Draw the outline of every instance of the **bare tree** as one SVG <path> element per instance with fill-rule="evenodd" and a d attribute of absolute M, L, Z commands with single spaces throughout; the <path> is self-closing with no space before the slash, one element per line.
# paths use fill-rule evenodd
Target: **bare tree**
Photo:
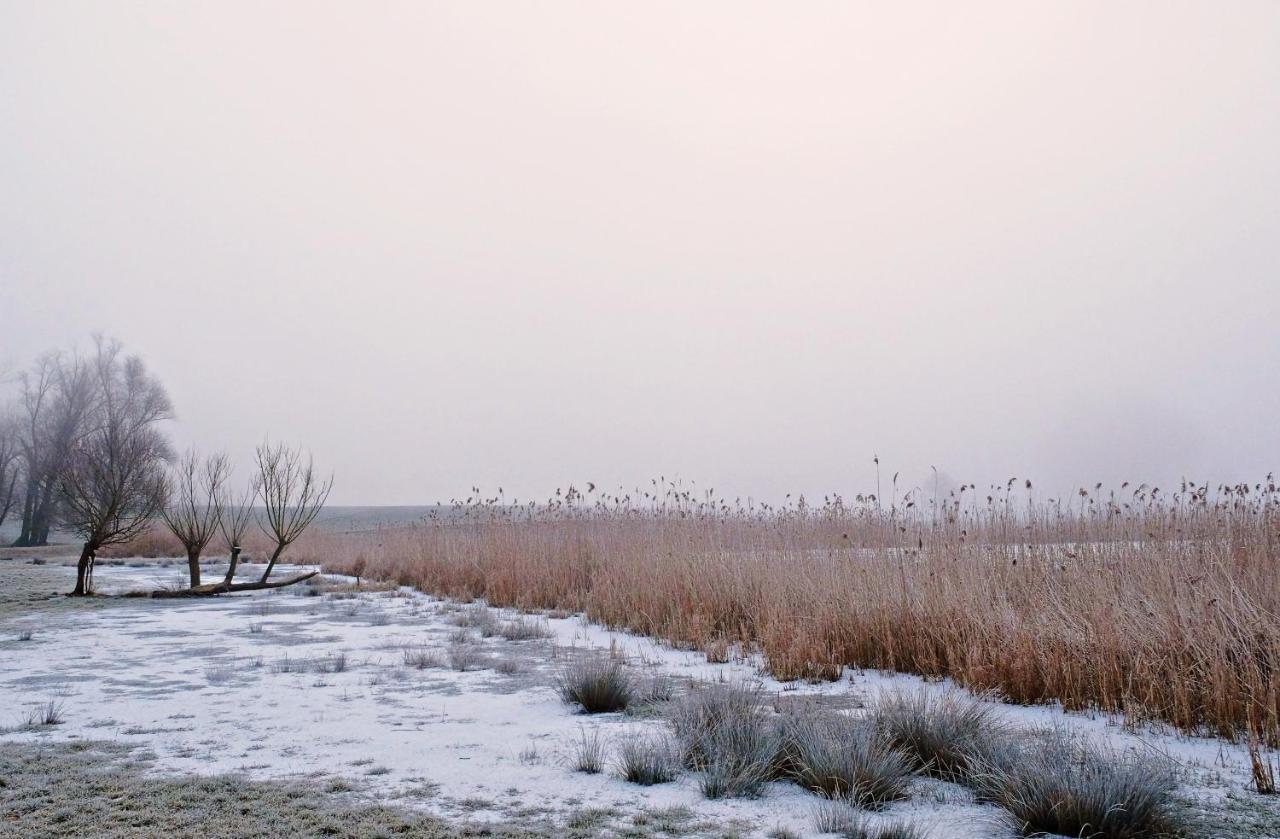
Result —
<path fill-rule="evenodd" d="M 256 475 L 249 483 L 243 494 L 238 499 L 232 499 L 228 494 L 221 498 L 222 514 L 220 521 L 221 532 L 230 550 L 229 566 L 223 584 L 230 585 L 233 581 L 237 568 L 244 534 L 253 515 L 253 505 L 259 493 L 260 478 Z"/>
<path fill-rule="evenodd" d="M 321 510 L 332 487 L 333 477 L 321 480 L 315 473 L 311 456 L 307 456 L 304 464 L 302 450 L 290 448 L 282 444 L 264 443 L 257 448 L 256 456 L 259 469 L 260 491 L 264 510 L 257 523 L 266 535 L 274 540 L 275 547 L 261 579 L 261 583 L 266 583 L 275 564 L 286 548 L 298 538 Z"/>
<path fill-rule="evenodd" d="M 232 469 L 230 459 L 224 454 L 213 454 L 202 461 L 194 450 L 190 450 L 181 459 L 168 483 L 167 502 L 160 512 L 167 527 L 183 545 L 187 554 L 191 588 L 201 586 L 199 557 L 222 524 L 223 512 L 222 499 L 223 489 Z"/>
<path fill-rule="evenodd" d="M 47 545 L 50 529 L 57 516 L 59 478 L 72 449 L 87 431 L 99 392 L 95 385 L 92 365 L 77 354 L 48 353 L 37 360 L 31 370 L 21 375 L 19 404 L 23 415 L 18 427 L 18 443 L 24 477 L 21 531 L 15 546 Z"/>
<path fill-rule="evenodd" d="M 77 570 L 77 580 L 73 595 L 92 594 L 92 574 L 97 552 L 105 545 L 123 542 L 140 532 L 164 506 L 166 489 L 165 468 L 172 455 L 168 441 L 155 425 L 172 416 L 172 405 L 162 385 L 147 372 L 140 358 L 123 356 L 120 343 L 96 337 L 96 355 L 87 362 L 92 387 L 93 405 L 87 431 L 72 445 L 56 478 L 65 510 L 65 522 L 84 539 Z"/>

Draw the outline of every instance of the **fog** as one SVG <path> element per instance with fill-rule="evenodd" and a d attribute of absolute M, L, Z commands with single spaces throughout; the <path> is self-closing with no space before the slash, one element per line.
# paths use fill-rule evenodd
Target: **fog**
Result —
<path fill-rule="evenodd" d="M 338 477 L 332 503 L 426 503 L 483 489 L 539 498 L 571 481 L 612 487 L 679 475 L 732 496 L 875 491 L 874 457 L 909 486 L 940 470 L 957 482 L 1031 478 L 1047 488 L 1125 480 L 1258 479 L 1280 464 L 1280 5 L 1273 3 L 597 3 L 32 3 L 0 7 L 0 362 L 19 369 L 45 348 L 85 345 L 94 330 L 120 338 L 165 380 L 176 404 L 175 440 L 245 459 L 265 434 L 305 446 Z"/>

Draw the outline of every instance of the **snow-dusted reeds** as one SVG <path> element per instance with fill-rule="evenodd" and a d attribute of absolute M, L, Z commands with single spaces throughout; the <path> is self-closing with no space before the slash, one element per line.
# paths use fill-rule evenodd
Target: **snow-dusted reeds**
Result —
<path fill-rule="evenodd" d="M 782 507 L 749 506 L 667 482 L 636 492 L 564 491 L 545 503 L 515 505 L 496 497 L 444 509 L 423 525 L 368 536 L 311 534 L 295 548 L 299 560 L 323 561 L 329 570 L 343 572 L 359 557 L 366 560 L 365 575 L 493 606 L 585 612 L 593 620 L 726 656 L 729 646 L 761 653 L 771 674 L 782 679 L 834 679 L 849 665 L 949 677 L 977 692 L 992 690 L 1019 704 L 1059 700 L 1067 709 L 1095 708 L 1168 721 L 1179 729 L 1241 739 L 1249 728 L 1268 746 L 1280 746 L 1280 628 L 1271 617 L 1280 612 L 1280 495 L 1270 478 L 1257 484 L 1210 487 L 1189 483 L 1170 492 L 1145 485 L 1104 489 L 1093 484 L 1067 497 L 1045 497 L 1019 481 L 981 490 L 971 484 L 937 498 L 919 491 L 890 498 L 827 498 L 821 506 L 795 500 Z"/>

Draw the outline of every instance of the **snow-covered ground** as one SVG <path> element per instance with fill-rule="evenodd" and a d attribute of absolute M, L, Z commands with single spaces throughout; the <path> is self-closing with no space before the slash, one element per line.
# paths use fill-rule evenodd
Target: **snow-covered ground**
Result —
<path fill-rule="evenodd" d="M 120 599 L 107 608 L 32 612 L 0 623 L 0 725 L 4 738 L 18 740 L 114 739 L 151 750 L 158 772 L 241 773 L 254 778 L 310 778 L 320 786 L 451 816 L 477 819 L 570 814 L 583 808 L 610 808 L 625 814 L 684 805 L 703 823 L 762 836 L 778 826 L 811 836 L 817 798 L 788 783 L 771 784 L 761 800 L 706 801 L 689 774 L 670 784 L 642 788 L 621 780 L 613 770 L 592 776 L 572 771 L 573 745 L 594 728 L 610 743 L 627 734 L 663 730 L 661 719 L 614 714 L 585 716 L 563 703 L 552 688 L 554 673 L 575 649 L 615 650 L 642 672 L 684 680 L 752 681 L 786 696 L 819 695 L 840 707 L 859 708 L 886 688 L 924 685 L 915 677 L 850 670 L 838 683 L 785 685 L 760 674 L 752 660 L 710 665 L 701 653 L 676 650 L 643 637 L 608 631 L 577 618 L 539 619 L 551 630 L 551 638 L 511 641 L 457 626 L 465 606 L 407 590 L 309 595 L 304 585 L 289 589 L 198 600 Z M 1153 750 L 1180 763 L 1189 789 L 1210 802 L 1249 783 L 1244 749 L 1213 739 L 1187 738 L 1149 729 L 1130 731 L 1104 715 L 1066 714 L 1052 708 L 1000 707 L 1016 725 L 1061 724 L 1122 749 Z M 922 779 L 912 800 L 889 807 L 883 815 L 936 825 L 939 837 L 1004 836 L 996 809 L 977 805 L 961 787 Z M 150 567 L 99 567 L 95 577 L 98 590 L 111 593 L 182 584 L 183 571 Z M 464 633 L 481 656 L 475 669 L 418 668 L 410 661 L 416 653 L 435 651 L 445 658 Z M 28 713 L 52 700 L 62 703 L 65 723 L 53 727 L 22 728 Z M 516 617 L 510 611 L 492 610 L 500 621 Z M 31 640 L 15 640 L 23 628 L 32 630 Z M 286 566 L 275 573 L 280 578 L 300 569 Z"/>

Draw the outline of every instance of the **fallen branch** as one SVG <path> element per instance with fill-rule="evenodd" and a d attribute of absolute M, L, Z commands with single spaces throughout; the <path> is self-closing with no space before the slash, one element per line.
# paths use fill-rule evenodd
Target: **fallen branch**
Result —
<path fill-rule="evenodd" d="M 225 581 L 179 590 L 158 590 L 151 592 L 150 596 L 154 598 L 164 598 L 214 596 L 229 593 L 280 588 L 296 584 L 309 579 L 319 574 L 319 569 L 278 581 L 264 582 L 229 583 Z"/>

